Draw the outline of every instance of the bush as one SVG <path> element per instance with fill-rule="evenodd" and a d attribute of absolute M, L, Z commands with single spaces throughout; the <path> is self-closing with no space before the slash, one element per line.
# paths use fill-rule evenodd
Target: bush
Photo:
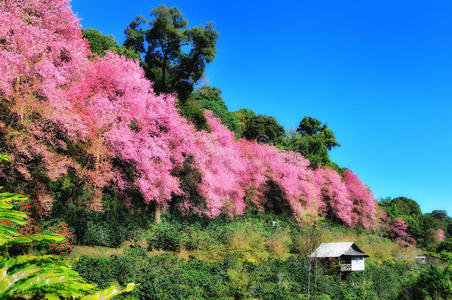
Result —
<path fill-rule="evenodd" d="M 83 256 L 73 265 L 73 269 L 78 272 L 81 276 L 90 282 L 96 284 L 100 288 L 105 288 L 109 286 L 115 279 L 115 272 L 111 265 L 111 258 L 94 258 Z"/>
<path fill-rule="evenodd" d="M 120 205 L 120 200 L 112 193 L 105 193 L 102 200 L 104 211 L 98 212 L 80 207 L 72 201 L 68 203 L 67 196 L 61 193 L 56 193 L 57 199 L 54 205 L 52 213 L 52 219 L 48 220 L 49 225 L 54 225 L 53 220 L 65 221 L 69 226 L 69 229 L 75 234 L 75 243 L 85 245 L 111 247 L 118 248 L 125 240 L 133 240 L 139 238 L 140 234 L 149 227 L 149 224 L 152 220 L 149 215 L 149 209 L 137 207 L 135 210 L 128 210 Z"/>
<path fill-rule="evenodd" d="M 192 258 L 184 260 L 168 254 L 148 257 L 144 249 L 128 249 L 124 255 L 107 258 L 91 258 L 83 257 L 75 264 L 75 268 L 87 279 L 101 286 L 106 286 L 112 283 L 123 284 L 131 280 L 141 284 L 137 289 L 137 294 L 140 299 L 294 299 L 307 299 L 308 266 L 307 260 L 291 256 L 287 260 L 279 259 L 272 259 L 262 262 L 244 258 L 240 253 L 229 253 L 221 261 L 204 261 Z M 339 273 L 317 265 L 317 272 L 313 269 L 309 278 L 311 283 L 310 298 L 316 299 L 410 299 L 409 288 L 413 278 L 409 265 L 388 263 L 378 264 L 366 263 L 366 272 L 354 272 L 342 280 Z"/>
<path fill-rule="evenodd" d="M 175 251 L 180 251 L 182 242 L 182 236 L 177 226 L 173 226 L 173 224 L 165 223 L 158 225 L 153 226 L 153 235 L 147 240 L 148 248 L 150 251 L 154 249 L 160 250 Z"/>
<path fill-rule="evenodd" d="M 452 285 L 451 281 L 452 277 L 452 271 L 447 267 L 442 270 L 434 266 L 432 266 L 423 270 L 422 270 L 420 275 L 414 286 L 415 290 L 415 294 L 417 299 L 452 299 Z"/>
<path fill-rule="evenodd" d="M 103 222 L 98 222 L 88 221 L 86 225 L 86 231 L 83 237 L 83 243 L 86 245 L 96 246 L 113 247 L 117 245 L 114 236 L 115 236 L 111 229 Z"/>

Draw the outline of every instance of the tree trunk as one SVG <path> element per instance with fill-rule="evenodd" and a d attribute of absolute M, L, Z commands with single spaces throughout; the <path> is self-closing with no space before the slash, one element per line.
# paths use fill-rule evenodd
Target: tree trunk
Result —
<path fill-rule="evenodd" d="M 155 220 L 156 224 L 160 224 L 161 222 L 160 213 L 161 215 L 161 206 L 159 202 L 156 202 L 155 213 Z"/>

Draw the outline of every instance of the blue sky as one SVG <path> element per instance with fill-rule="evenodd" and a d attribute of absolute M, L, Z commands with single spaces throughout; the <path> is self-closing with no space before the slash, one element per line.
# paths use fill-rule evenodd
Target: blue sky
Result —
<path fill-rule="evenodd" d="M 295 128 L 306 114 L 328 123 L 342 146 L 330 152 L 333 160 L 357 173 L 371 188 L 377 198 L 404 196 L 417 200 L 424 212 L 443 208 L 452 214 L 452 40 L 452 2 L 446 0 L 412 1 L 324 1 L 320 0 L 236 1 L 173 0 L 164 2 L 147 1 L 72 0 L 72 7 L 79 17 L 84 28 L 92 27 L 113 35 L 120 44 L 124 39 L 123 30 L 136 14 L 148 17 L 151 9 L 162 3 L 168 6 L 177 6 L 188 20 L 190 27 L 212 21 L 220 34 L 216 61 L 209 65 L 206 73 L 209 83 L 222 89 L 224 98 L 231 111 L 246 107 L 260 113 L 274 116 L 287 128 Z"/>

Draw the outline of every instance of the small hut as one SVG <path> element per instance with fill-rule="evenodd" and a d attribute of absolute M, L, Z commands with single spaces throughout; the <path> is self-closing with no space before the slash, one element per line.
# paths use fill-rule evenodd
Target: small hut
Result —
<path fill-rule="evenodd" d="M 415 258 L 415 262 L 419 264 L 426 264 L 427 257 L 426 255 L 421 253 L 422 254 L 418 254 Z"/>
<path fill-rule="evenodd" d="M 364 257 L 370 257 L 362 251 L 354 242 L 338 242 L 336 243 L 323 243 L 312 253 L 310 255 L 311 258 L 320 259 L 332 262 L 338 263 L 341 271 L 365 271 Z"/>

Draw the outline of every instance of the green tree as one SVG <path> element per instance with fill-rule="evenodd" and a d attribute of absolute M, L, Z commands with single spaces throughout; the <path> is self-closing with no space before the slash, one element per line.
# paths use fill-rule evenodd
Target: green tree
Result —
<path fill-rule="evenodd" d="M 185 101 L 193 91 L 194 85 L 200 79 L 204 72 L 207 63 L 212 62 L 216 55 L 216 45 L 218 34 L 211 22 L 199 27 L 187 28 L 187 21 L 176 7 L 169 8 L 164 5 L 160 5 L 151 12 L 150 28 L 145 29 L 146 20 L 139 15 L 125 28 L 126 39 L 124 46 L 144 55 L 143 65 L 147 78 L 154 82 L 154 90 L 157 94 L 177 92 L 180 100 Z"/>
<path fill-rule="evenodd" d="M 430 213 L 422 214 L 421 210 L 418 204 L 415 200 L 405 197 L 399 197 L 392 199 L 388 198 L 380 200 L 379 206 L 384 209 L 391 219 L 399 218 L 405 221 L 408 226 L 407 233 L 416 240 L 418 246 L 426 248 L 431 251 L 437 251 L 436 248 L 438 246 L 437 235 L 438 229 L 443 229 L 446 233 L 446 237 L 449 236 L 448 230 L 452 223 L 452 218 L 448 217 L 446 211 L 442 210 L 435 210 Z M 442 248 L 438 248 L 438 252 L 440 252 Z"/>
<path fill-rule="evenodd" d="M 229 111 L 226 105 L 221 96 L 221 90 L 216 87 L 205 86 L 200 88 L 192 95 L 193 99 L 199 103 L 203 110 L 207 109 L 212 111 L 214 116 L 219 117 L 222 121 L 223 124 L 238 135 L 240 126 L 235 114 Z"/>
<path fill-rule="evenodd" d="M 422 213 L 419 206 L 417 202 L 411 199 L 404 197 L 396 197 L 398 198 L 394 198 L 391 202 L 391 206 L 393 206 L 394 207 L 397 214 L 397 216 L 405 216 L 414 215 L 418 216 L 422 215 Z"/>
<path fill-rule="evenodd" d="M 327 149 L 330 150 L 335 147 L 340 145 L 335 139 L 333 131 L 329 129 L 327 124 L 323 124 L 318 119 L 307 116 L 305 116 L 302 121 L 301 121 L 297 130 L 301 135 L 302 137 L 307 136 L 319 136 L 322 140 Z"/>
<path fill-rule="evenodd" d="M 243 137 L 250 140 L 258 139 L 258 142 L 271 143 L 269 144 L 276 145 L 281 143 L 285 135 L 285 131 L 283 126 L 279 124 L 275 118 L 270 116 L 260 114 L 255 116 L 251 117 L 246 121 L 244 130 L 243 131 Z"/>
<path fill-rule="evenodd" d="M 297 151 L 300 153 L 311 162 L 311 167 L 315 168 L 319 165 L 329 165 L 338 169 L 337 165 L 331 162 L 328 151 L 340 145 L 336 140 L 333 131 L 329 129 L 327 124 L 323 124 L 318 119 L 307 116 L 306 115 L 300 123 L 296 131 L 300 135 L 292 134 L 292 140 L 287 143 L 290 150 Z"/>
<path fill-rule="evenodd" d="M 256 116 L 255 112 L 251 110 L 246 108 L 243 108 L 239 110 L 234 112 L 234 114 L 236 117 L 238 121 L 239 125 L 239 136 L 242 137 L 243 137 L 243 132 L 245 131 L 247 122 L 252 118 Z"/>
<path fill-rule="evenodd" d="M 319 165 L 328 165 L 330 162 L 330 160 L 328 152 L 328 148 L 325 146 L 324 141 L 321 136 L 317 135 L 309 136 L 311 135 L 301 136 L 298 146 L 298 151 L 306 158 L 311 162 L 311 166 L 315 168 Z"/>
<path fill-rule="evenodd" d="M 382 199 L 379 203 L 379 206 L 384 209 L 389 217 L 393 220 L 397 218 L 403 219 L 408 226 L 407 231 L 409 235 L 413 237 L 417 242 L 423 244 L 424 231 L 422 225 L 423 218 L 422 213 L 417 202 L 411 199 L 404 197 L 398 197 L 393 199 L 389 198 Z"/>
<path fill-rule="evenodd" d="M 198 102 L 191 98 L 190 98 L 183 102 L 181 101 L 177 101 L 177 106 L 179 110 L 180 115 L 182 116 L 190 122 L 199 130 L 209 130 L 209 125 L 208 127 L 207 121 L 204 114 L 204 110 Z"/>
<path fill-rule="evenodd" d="M 97 29 L 88 28 L 86 29 L 82 29 L 82 33 L 84 37 L 89 41 L 91 51 L 101 57 L 105 56 L 107 50 L 111 51 L 128 58 L 136 59 L 140 59 L 140 55 L 133 50 L 124 46 L 119 46 L 112 35 L 104 35 Z"/>

